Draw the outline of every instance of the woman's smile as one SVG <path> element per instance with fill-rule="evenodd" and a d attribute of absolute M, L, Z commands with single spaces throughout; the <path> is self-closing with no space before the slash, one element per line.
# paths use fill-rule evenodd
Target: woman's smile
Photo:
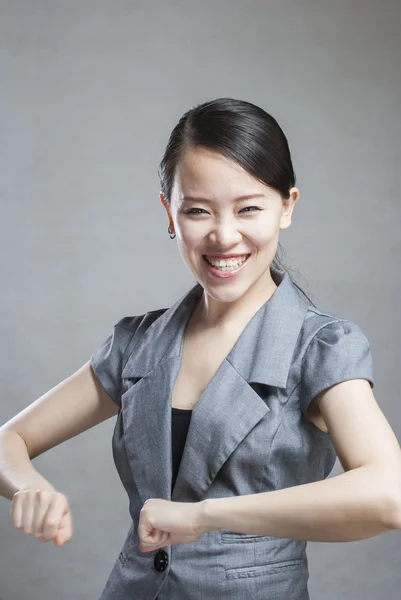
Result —
<path fill-rule="evenodd" d="M 234 277 L 244 269 L 251 254 L 245 254 L 243 255 L 234 255 L 218 257 L 207 255 L 202 256 L 206 268 L 206 272 L 213 277 L 224 278 Z"/>

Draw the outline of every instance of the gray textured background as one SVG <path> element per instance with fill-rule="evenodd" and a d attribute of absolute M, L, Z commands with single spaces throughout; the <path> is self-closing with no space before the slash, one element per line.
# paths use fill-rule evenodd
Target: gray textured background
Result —
<path fill-rule="evenodd" d="M 401 258 L 399 179 L 401 123 L 400 114 L 401 5 L 399 0 L 289 0 L 115 1 L 0 0 L 0 133 L 1 391 L 0 418 L 3 422 L 81 366 L 110 333 L 115 322 L 123 316 L 169 305 L 193 283 L 167 233 L 167 222 L 158 198 L 157 166 L 169 134 L 182 112 L 193 104 L 226 94 L 258 103 L 277 118 L 289 138 L 301 193 L 292 228 L 281 235 L 289 266 L 302 272 L 300 280 L 320 307 L 357 322 L 371 341 L 376 377 L 376 398 L 401 440 L 400 406 Z M 113 419 L 36 459 L 35 464 L 71 500 L 76 535 L 62 550 L 13 530 L 9 521 L 9 501 L 0 500 L 0 597 L 4 600 L 87 600 L 97 599 L 129 527 L 127 501 L 113 466 L 110 447 Z M 380 537 L 351 544 L 309 544 L 311 600 L 397 600 L 400 588 L 401 532 L 390 532 Z"/>

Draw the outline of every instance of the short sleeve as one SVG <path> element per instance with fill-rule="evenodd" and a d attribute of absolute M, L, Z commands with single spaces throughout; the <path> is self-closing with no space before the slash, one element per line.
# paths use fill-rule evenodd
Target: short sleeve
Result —
<path fill-rule="evenodd" d="M 140 322 L 140 317 L 126 317 L 118 322 L 114 327 L 113 333 L 106 340 L 92 355 L 90 361 L 95 375 L 106 392 L 115 403 L 120 407 L 121 401 L 121 377 L 124 366 L 129 357 L 127 354 L 127 350 Z"/>
<path fill-rule="evenodd" d="M 353 379 L 367 379 L 373 389 L 374 384 L 372 359 L 369 342 L 357 324 L 347 321 L 338 321 L 324 326 L 315 334 L 306 351 L 304 356 L 301 377 L 301 408 L 305 416 L 312 400 L 322 391 L 338 383 Z"/>

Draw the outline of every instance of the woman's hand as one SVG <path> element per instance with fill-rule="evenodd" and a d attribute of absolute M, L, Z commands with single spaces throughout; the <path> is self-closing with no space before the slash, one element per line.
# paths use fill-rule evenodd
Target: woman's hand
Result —
<path fill-rule="evenodd" d="M 140 513 L 138 529 L 139 539 L 139 550 L 142 552 L 150 552 L 169 544 L 184 544 L 193 542 L 207 531 L 201 526 L 202 503 L 174 502 L 162 499 L 149 499 L 144 504 Z"/>
<path fill-rule="evenodd" d="M 39 541 L 45 542 L 53 540 L 56 546 L 60 547 L 72 537 L 72 523 L 71 516 L 67 499 L 63 494 L 50 490 L 45 490 L 27 489 L 14 494 L 11 506 L 11 519 L 13 526 L 27 534 L 31 534 Z"/>

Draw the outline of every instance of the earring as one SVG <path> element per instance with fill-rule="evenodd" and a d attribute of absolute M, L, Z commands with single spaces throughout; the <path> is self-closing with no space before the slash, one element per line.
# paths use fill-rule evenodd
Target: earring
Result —
<path fill-rule="evenodd" d="M 171 239 L 174 239 L 176 236 L 177 235 L 173 232 L 172 231 L 169 225 L 168 230 L 168 232 L 170 236 Z"/>

